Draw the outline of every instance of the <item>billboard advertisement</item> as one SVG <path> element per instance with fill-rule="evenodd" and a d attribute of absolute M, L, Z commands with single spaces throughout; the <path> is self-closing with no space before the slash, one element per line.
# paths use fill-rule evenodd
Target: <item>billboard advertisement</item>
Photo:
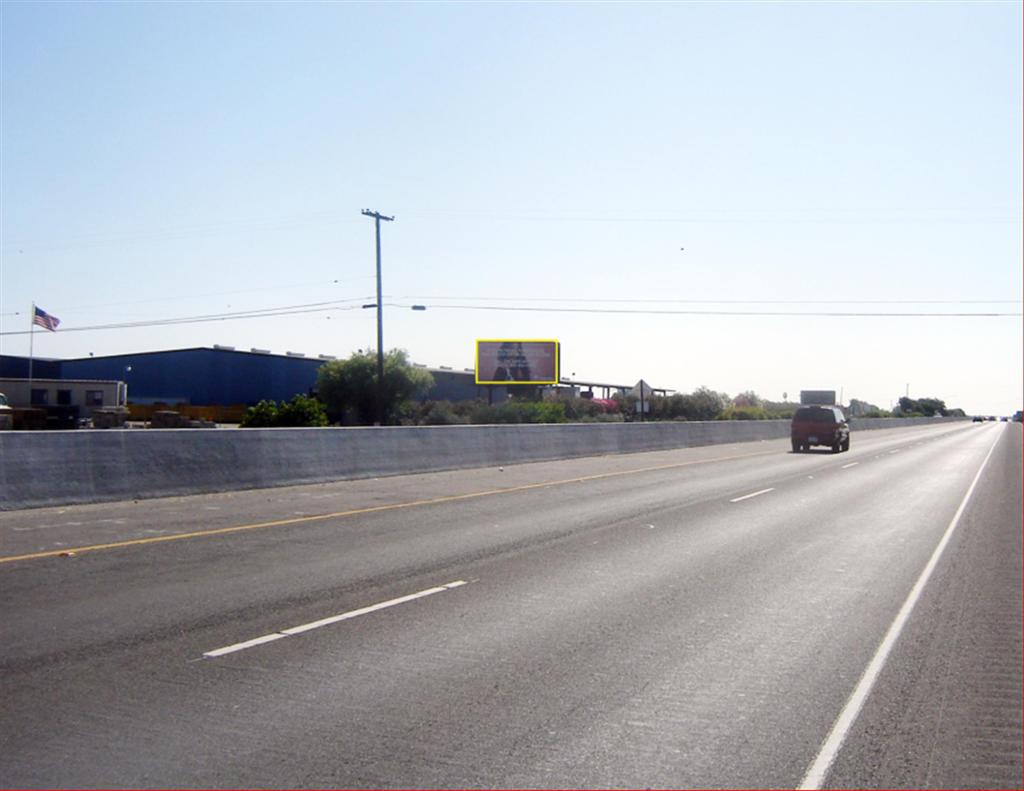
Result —
<path fill-rule="evenodd" d="M 826 405 L 832 405 L 836 404 L 836 394 L 834 390 L 800 390 L 800 403 L 805 405 L 809 404 Z"/>
<path fill-rule="evenodd" d="M 476 384 L 553 384 L 559 381 L 559 342 L 554 340 L 520 339 L 485 339 L 476 341 Z"/>

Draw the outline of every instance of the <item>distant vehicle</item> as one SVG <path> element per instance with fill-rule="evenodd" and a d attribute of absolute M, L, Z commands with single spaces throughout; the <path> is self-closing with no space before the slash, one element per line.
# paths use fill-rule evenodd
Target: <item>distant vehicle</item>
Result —
<path fill-rule="evenodd" d="M 1001 422 L 1008 422 L 1009 420 L 1010 419 L 1006 416 L 1004 416 L 1000 418 Z"/>
<path fill-rule="evenodd" d="M 972 422 L 985 422 L 985 418 L 981 416 L 974 416 L 972 420 Z"/>
<path fill-rule="evenodd" d="M 13 427 L 13 410 L 10 406 L 6 396 L 0 392 L 0 430 L 11 430 Z"/>
<path fill-rule="evenodd" d="M 994 422 L 998 419 L 994 416 L 989 416 L 988 419 L 988 421 Z"/>
<path fill-rule="evenodd" d="M 801 406 L 794 415 L 791 425 L 791 444 L 794 453 L 803 452 L 814 446 L 829 446 L 834 453 L 850 450 L 850 432 L 848 424 L 842 412 L 837 406 Z"/>
<path fill-rule="evenodd" d="M 1013 416 L 1013 421 L 1018 422 L 1024 422 L 1024 411 L 1018 410 Z"/>

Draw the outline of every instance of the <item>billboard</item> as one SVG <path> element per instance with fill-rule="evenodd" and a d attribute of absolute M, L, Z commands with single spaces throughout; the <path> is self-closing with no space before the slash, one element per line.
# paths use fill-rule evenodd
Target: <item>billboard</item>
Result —
<path fill-rule="evenodd" d="M 559 343 L 555 340 L 521 339 L 484 339 L 476 341 L 476 384 L 553 384 L 559 381 Z"/>
<path fill-rule="evenodd" d="M 809 404 L 824 405 L 836 405 L 836 394 L 834 390 L 800 390 L 800 403 L 805 405 Z"/>

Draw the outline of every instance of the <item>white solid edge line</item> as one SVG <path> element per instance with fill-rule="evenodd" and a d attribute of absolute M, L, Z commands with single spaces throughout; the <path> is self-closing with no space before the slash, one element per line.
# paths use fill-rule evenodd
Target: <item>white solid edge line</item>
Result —
<path fill-rule="evenodd" d="M 212 658 L 235 652 L 283 638 L 300 634 L 318 628 L 387 608 L 462 586 L 466 584 L 462 579 L 447 584 L 382 602 L 362 608 L 283 630 L 260 637 L 203 653 L 203 657 Z"/>
<path fill-rule="evenodd" d="M 842 466 L 842 469 L 846 469 L 850 468 L 859 464 L 859 462 L 853 462 Z"/>
<path fill-rule="evenodd" d="M 959 522 L 969 500 L 1001 436 L 998 436 L 990 448 L 944 534 L 914 586 L 911 590 L 853 692 L 835 722 L 797 789 L 820 789 L 843 743 L 873 687 L 892 649 Z"/>
<path fill-rule="evenodd" d="M 746 495 L 736 498 L 730 500 L 731 503 L 735 503 L 761 495 L 775 490 L 774 487 L 765 489 Z"/>

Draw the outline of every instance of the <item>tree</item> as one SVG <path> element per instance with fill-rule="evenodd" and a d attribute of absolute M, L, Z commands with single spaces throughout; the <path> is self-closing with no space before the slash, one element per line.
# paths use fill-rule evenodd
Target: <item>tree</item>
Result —
<path fill-rule="evenodd" d="M 317 390 L 320 399 L 325 403 L 329 417 L 333 420 L 353 421 L 362 425 L 371 425 L 376 421 L 377 358 L 374 349 L 363 353 L 354 353 L 346 360 L 330 361 L 321 366 L 318 373 Z M 395 423 L 403 404 L 432 388 L 434 380 L 428 371 L 414 367 L 408 360 L 405 350 L 393 349 L 385 354 L 382 395 L 385 424 Z"/>
<path fill-rule="evenodd" d="M 855 417 L 868 416 L 882 411 L 878 406 L 862 400 L 851 398 L 848 412 L 850 416 Z"/>
<path fill-rule="evenodd" d="M 944 401 L 933 397 L 928 398 L 914 399 L 906 397 L 899 397 L 899 412 L 905 416 L 919 415 L 929 417 L 946 415 L 948 411 Z"/>
<path fill-rule="evenodd" d="M 924 415 L 929 417 L 936 416 L 941 416 L 945 415 L 947 411 L 946 406 L 943 400 L 935 398 L 922 398 L 918 400 L 918 408 Z"/>
<path fill-rule="evenodd" d="M 682 396 L 679 402 L 682 416 L 689 420 L 707 421 L 716 419 L 719 414 L 729 405 L 729 397 L 723 393 L 716 392 L 703 386 L 693 392 Z"/>
<path fill-rule="evenodd" d="M 746 391 L 736 396 L 733 400 L 732 405 L 736 407 L 762 407 L 762 399 L 753 391 Z"/>

